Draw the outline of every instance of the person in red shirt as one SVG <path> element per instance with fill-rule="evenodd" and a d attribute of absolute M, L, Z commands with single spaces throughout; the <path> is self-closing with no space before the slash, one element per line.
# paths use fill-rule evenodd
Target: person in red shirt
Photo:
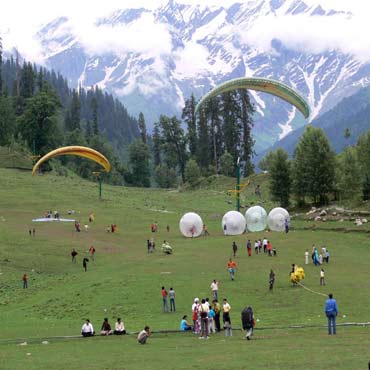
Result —
<path fill-rule="evenodd" d="M 270 241 L 268 241 L 267 244 L 267 252 L 269 256 L 272 256 L 272 246 Z"/>
<path fill-rule="evenodd" d="M 164 286 L 162 286 L 162 293 L 161 291 L 163 302 L 163 312 L 167 312 L 169 311 L 168 306 L 168 299 L 167 301 L 168 292 L 166 290 Z"/>
<path fill-rule="evenodd" d="M 231 280 L 234 280 L 235 276 L 236 267 L 237 267 L 236 263 L 230 258 L 228 264 L 227 263 L 227 268 L 229 272 Z"/>
<path fill-rule="evenodd" d="M 96 249 L 95 250 L 94 246 L 92 246 L 89 248 L 89 252 L 92 260 L 94 261 L 94 256 Z"/>
<path fill-rule="evenodd" d="M 22 278 L 23 284 L 23 288 L 25 288 L 23 289 L 28 288 L 28 279 L 26 274 L 24 274 Z"/>

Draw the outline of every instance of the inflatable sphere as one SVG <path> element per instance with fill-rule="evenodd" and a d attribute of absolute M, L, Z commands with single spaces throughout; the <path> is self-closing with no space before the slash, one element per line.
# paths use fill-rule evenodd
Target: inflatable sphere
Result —
<path fill-rule="evenodd" d="M 288 223 L 290 221 L 290 217 L 288 212 L 285 208 L 278 207 L 271 210 L 268 216 L 268 225 L 271 231 L 284 231 L 285 229 L 285 223 L 287 219 Z"/>
<path fill-rule="evenodd" d="M 245 214 L 247 229 L 252 232 L 257 232 L 262 231 L 266 228 L 267 224 L 267 213 L 263 207 L 259 206 L 253 206 L 248 209 Z"/>
<path fill-rule="evenodd" d="M 223 216 L 222 223 L 222 230 L 224 231 L 224 235 L 239 235 L 243 233 L 245 231 L 246 223 L 245 217 L 239 212 L 235 211 L 229 211 Z"/>
<path fill-rule="evenodd" d="M 180 220 L 179 225 L 180 230 L 182 234 L 186 237 L 197 237 L 201 235 L 203 228 L 203 222 L 200 216 L 197 214 L 193 212 L 189 212 L 189 213 L 184 214 Z"/>

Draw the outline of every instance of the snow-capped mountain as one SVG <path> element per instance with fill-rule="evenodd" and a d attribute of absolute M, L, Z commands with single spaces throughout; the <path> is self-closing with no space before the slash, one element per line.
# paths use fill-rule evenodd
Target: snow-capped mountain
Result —
<path fill-rule="evenodd" d="M 351 95 L 360 88 L 370 83 L 370 64 L 342 52 L 328 48 L 315 51 L 308 43 L 307 35 L 300 40 L 300 30 L 295 28 L 302 18 L 318 21 L 340 16 L 347 17 L 352 16 L 318 6 L 310 6 L 299 0 L 250 0 L 227 7 L 220 6 L 186 5 L 171 0 L 165 5 L 153 10 L 143 8 L 119 10 L 107 17 L 98 19 L 90 30 L 77 27 L 66 17 L 56 19 L 41 29 L 36 36 L 42 45 L 46 65 L 60 72 L 69 79 L 71 86 L 87 86 L 98 85 L 119 97 L 132 115 L 137 115 L 142 110 L 150 127 L 160 114 L 179 115 L 186 99 L 193 93 L 198 98 L 220 82 L 243 76 L 265 77 L 280 80 L 298 91 L 306 98 L 311 107 L 311 120 L 336 105 L 343 97 Z M 307 123 L 295 108 L 275 97 L 250 91 L 256 107 L 254 135 L 256 140 L 256 152 L 261 151 L 293 130 Z M 280 20 L 292 22 L 292 26 L 286 30 Z"/>

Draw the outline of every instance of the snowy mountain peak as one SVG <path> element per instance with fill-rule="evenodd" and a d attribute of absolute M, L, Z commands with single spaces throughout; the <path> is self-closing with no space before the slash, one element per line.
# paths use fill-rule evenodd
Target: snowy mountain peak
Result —
<path fill-rule="evenodd" d="M 153 124 L 160 114 L 179 114 L 186 98 L 193 93 L 199 98 L 212 87 L 228 79 L 245 76 L 260 76 L 282 81 L 298 91 L 307 99 L 312 111 L 311 119 L 334 106 L 343 97 L 351 94 L 368 82 L 369 64 L 359 60 L 347 53 L 341 53 L 323 41 L 322 32 L 327 22 L 334 17 L 352 15 L 324 8 L 320 5 L 309 5 L 301 0 L 252 0 L 244 2 L 236 2 L 230 6 L 185 5 L 180 1 L 170 0 L 155 10 L 142 8 L 118 10 L 110 15 L 96 20 L 94 24 L 81 26 L 66 18 L 56 19 L 41 29 L 37 36 L 44 49 L 44 56 L 46 64 L 65 75 L 73 86 L 80 84 L 86 87 L 98 85 L 119 97 L 131 113 L 136 115 L 142 110 L 149 125 Z M 294 129 L 306 123 L 302 116 L 288 104 L 271 96 L 250 91 L 256 107 L 254 134 L 258 151 L 268 146 Z M 309 22 L 309 32 L 304 22 Z"/>

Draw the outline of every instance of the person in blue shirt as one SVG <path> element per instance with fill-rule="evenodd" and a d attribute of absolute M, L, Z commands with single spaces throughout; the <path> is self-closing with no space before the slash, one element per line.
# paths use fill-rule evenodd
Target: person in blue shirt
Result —
<path fill-rule="evenodd" d="M 188 331 L 192 330 L 192 328 L 189 324 L 187 320 L 187 315 L 184 315 L 181 321 L 180 326 L 180 330 L 183 331 Z"/>
<path fill-rule="evenodd" d="M 336 317 L 338 313 L 338 309 L 336 301 L 333 297 L 332 293 L 328 294 L 329 298 L 326 302 L 325 307 L 325 313 L 328 319 L 328 333 L 330 336 L 333 332 L 334 336 L 336 333 Z"/>

